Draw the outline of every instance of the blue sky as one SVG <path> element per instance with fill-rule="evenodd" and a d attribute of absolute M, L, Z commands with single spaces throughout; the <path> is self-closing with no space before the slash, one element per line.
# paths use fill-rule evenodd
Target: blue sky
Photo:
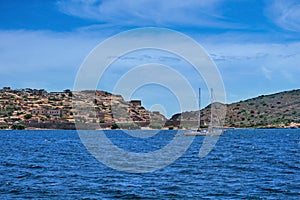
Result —
<path fill-rule="evenodd" d="M 260 95 L 299 88 L 300 84 L 299 76 L 300 72 L 300 2 L 296 0 L 211 0 L 204 1 L 188 0 L 138 0 L 106 0 L 101 1 L 91 0 L 82 1 L 78 0 L 63 0 L 59 1 L 49 0 L 30 0 L 26 1 L 14 0 L 0 0 L 0 63 L 1 75 L 0 86 L 10 86 L 14 88 L 44 88 L 50 91 L 61 90 L 73 87 L 75 77 L 80 65 L 92 49 L 103 40 L 120 32 L 134 28 L 145 27 L 160 27 L 169 28 L 184 33 L 198 42 L 205 48 L 218 67 L 223 78 L 227 96 L 227 102 L 233 102 Z M 151 58 L 172 66 L 177 59 L 161 59 L 170 57 L 153 53 Z M 145 53 L 129 55 L 132 65 L 141 61 L 148 62 L 149 58 L 143 60 Z M 148 102 L 144 92 L 135 96 L 142 98 L 147 108 L 154 104 L 154 100 Z M 112 77 L 122 70 L 118 71 L 118 65 L 110 71 Z M 105 82 L 107 86 L 99 84 L 100 89 L 109 90 L 109 82 Z M 176 110 L 171 110 L 167 115 L 173 114 Z"/>

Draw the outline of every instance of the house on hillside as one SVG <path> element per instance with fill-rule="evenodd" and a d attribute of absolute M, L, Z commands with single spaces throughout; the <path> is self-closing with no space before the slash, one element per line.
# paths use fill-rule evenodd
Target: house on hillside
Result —
<path fill-rule="evenodd" d="M 41 109 L 37 109 L 39 110 L 31 110 L 31 114 L 45 115 L 58 116 L 62 116 L 62 111 L 61 109 L 49 110 Z"/>
<path fill-rule="evenodd" d="M 137 107 L 141 106 L 141 100 L 131 100 L 130 102 L 133 106 Z"/>

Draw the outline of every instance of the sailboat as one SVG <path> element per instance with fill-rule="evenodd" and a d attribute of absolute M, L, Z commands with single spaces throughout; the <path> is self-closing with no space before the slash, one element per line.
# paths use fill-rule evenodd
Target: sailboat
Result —
<path fill-rule="evenodd" d="M 186 130 L 184 131 L 184 135 L 188 136 L 192 136 L 207 135 L 208 131 L 207 129 L 202 129 L 201 126 L 201 88 L 199 88 L 199 92 L 198 96 L 199 94 L 198 107 L 199 105 L 198 112 L 198 126 L 196 130 Z"/>

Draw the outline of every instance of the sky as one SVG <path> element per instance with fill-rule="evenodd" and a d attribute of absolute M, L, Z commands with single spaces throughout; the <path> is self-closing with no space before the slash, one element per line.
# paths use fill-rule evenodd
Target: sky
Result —
<path fill-rule="evenodd" d="M 296 0 L 205 0 L 201 1 L 193 0 L 126 0 L 42 0 L 0 0 L 0 72 L 1 76 L 0 87 L 9 86 L 13 88 L 43 88 L 49 91 L 61 91 L 68 88 L 72 89 L 79 69 L 84 60 L 95 47 L 108 38 L 118 33 L 136 28 L 150 27 L 167 28 L 183 33 L 197 42 L 203 47 L 217 66 L 221 74 L 226 92 L 226 102 L 230 103 L 261 95 L 300 88 L 300 13 L 300 1 Z M 181 59 L 163 52 L 147 51 L 134 52 L 118 59 L 107 72 L 102 82 L 98 84 L 98 89 L 112 91 L 112 86 L 115 82 L 124 72 L 124 66 L 131 67 L 151 62 L 159 63 L 181 69 L 196 88 L 203 83 L 199 80 L 200 84 L 195 83 L 192 70 Z M 170 116 L 178 111 L 177 107 L 168 102 L 175 101 L 173 96 L 166 92 L 157 94 L 157 86 L 148 86 L 136 92 L 132 98 L 141 98 L 146 108 L 156 108 L 164 111 L 166 115 Z M 209 103 L 208 91 L 204 91 L 204 106 Z"/>

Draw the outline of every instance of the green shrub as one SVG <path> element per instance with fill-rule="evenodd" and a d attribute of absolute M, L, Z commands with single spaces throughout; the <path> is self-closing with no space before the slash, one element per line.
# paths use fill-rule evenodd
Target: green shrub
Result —
<path fill-rule="evenodd" d="M 158 123 L 151 123 L 149 126 L 150 128 L 155 129 L 160 129 L 164 126 L 162 124 Z"/>
<path fill-rule="evenodd" d="M 260 104 L 264 106 L 266 106 L 267 105 L 265 101 L 261 100 L 263 101 L 260 101 Z"/>
<path fill-rule="evenodd" d="M 55 97 L 49 97 L 48 100 L 51 101 L 59 101 L 61 100 Z"/>
<path fill-rule="evenodd" d="M 13 124 L 12 127 L 12 129 L 17 130 L 22 130 L 26 128 L 27 127 L 23 124 Z"/>
<path fill-rule="evenodd" d="M 115 123 L 111 125 L 111 129 L 118 129 L 120 127 Z"/>
<path fill-rule="evenodd" d="M 32 114 L 28 114 L 24 115 L 25 120 L 26 119 L 28 119 L 32 118 Z"/>
<path fill-rule="evenodd" d="M 9 126 L 5 124 L 6 125 L 0 125 L 0 129 L 5 129 L 9 128 Z"/>

